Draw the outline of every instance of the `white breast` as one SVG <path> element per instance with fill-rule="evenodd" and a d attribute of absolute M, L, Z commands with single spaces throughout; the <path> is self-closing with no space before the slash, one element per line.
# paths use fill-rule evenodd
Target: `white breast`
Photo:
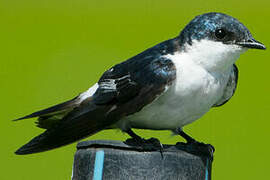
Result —
<path fill-rule="evenodd" d="M 237 52 L 233 46 L 233 59 L 230 55 L 229 50 L 226 49 L 226 53 L 220 54 L 214 58 L 213 53 L 207 51 L 214 51 L 214 49 L 206 49 L 203 47 L 207 52 L 203 53 L 203 50 L 198 50 L 202 53 L 188 53 L 188 52 L 171 55 L 166 56 L 173 61 L 176 67 L 177 75 L 175 82 L 158 98 L 152 103 L 143 108 L 141 111 L 118 122 L 118 126 L 122 129 L 130 128 L 154 129 L 165 130 L 173 130 L 178 127 L 182 127 L 196 120 L 209 111 L 212 106 L 220 99 L 223 94 L 228 81 L 232 66 L 241 53 L 241 51 Z M 213 64 L 206 63 L 209 57 Z M 219 61 L 228 61 L 223 63 Z M 199 49 L 201 48 L 198 44 Z"/>
<path fill-rule="evenodd" d="M 229 76 L 225 75 L 222 76 L 218 75 L 217 77 L 211 74 L 199 66 L 186 61 L 182 59 L 181 63 L 176 63 L 177 69 L 177 76 L 176 80 L 170 88 L 164 93 L 155 101 L 145 107 L 139 112 L 126 118 L 119 122 L 120 128 L 124 129 L 130 127 L 134 128 L 151 129 L 158 129 L 163 130 L 169 129 L 173 130 L 177 127 L 181 127 L 194 121 L 199 118 L 209 110 L 217 101 L 223 94 L 224 89 Z"/>

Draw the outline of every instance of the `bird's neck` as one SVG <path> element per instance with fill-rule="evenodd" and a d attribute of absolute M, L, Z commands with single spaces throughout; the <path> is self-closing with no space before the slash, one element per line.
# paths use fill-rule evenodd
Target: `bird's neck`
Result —
<path fill-rule="evenodd" d="M 193 40 L 192 45 L 185 45 L 184 52 L 187 57 L 191 60 L 198 65 L 211 72 L 224 72 L 228 70 L 235 62 L 244 51 L 246 50 L 235 45 L 223 44 L 222 42 L 218 42 L 207 40 L 202 40 L 200 41 L 194 41 Z"/>

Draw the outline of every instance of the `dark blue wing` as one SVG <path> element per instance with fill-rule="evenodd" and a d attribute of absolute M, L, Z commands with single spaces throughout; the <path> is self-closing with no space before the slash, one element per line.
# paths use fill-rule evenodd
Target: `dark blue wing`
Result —
<path fill-rule="evenodd" d="M 165 54 L 172 53 L 173 49 L 169 48 L 169 41 L 165 45 L 161 44 L 154 48 L 148 50 L 124 62 L 113 67 L 104 73 L 98 83 L 99 87 L 93 97 L 94 103 L 98 105 L 107 105 L 114 104 L 117 108 L 113 111 L 119 113 L 120 117 L 125 115 L 134 113 L 138 111 L 146 105 L 150 103 L 158 96 L 164 92 L 166 86 L 170 85 L 174 81 L 176 77 L 176 70 L 174 65 L 172 61 L 164 57 Z"/>
<path fill-rule="evenodd" d="M 57 123 L 50 127 L 43 133 L 36 137 L 16 151 L 16 154 L 27 154 L 40 152 L 56 148 L 71 143 L 98 132 L 109 127 L 124 116 L 137 112 L 145 106 L 150 103 L 158 96 L 164 92 L 166 87 L 172 83 L 176 76 L 175 67 L 171 60 L 164 58 L 163 55 L 173 51 L 172 41 L 169 40 L 143 52 L 140 54 L 122 63 L 115 66 L 103 74 L 98 83 L 99 87 L 93 96 L 86 99 L 73 109 Z"/>

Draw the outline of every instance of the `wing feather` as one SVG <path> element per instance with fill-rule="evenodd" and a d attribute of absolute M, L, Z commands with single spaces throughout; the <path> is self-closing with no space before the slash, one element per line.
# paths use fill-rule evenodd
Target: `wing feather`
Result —
<path fill-rule="evenodd" d="M 27 154 L 40 152 L 52 149 L 71 143 L 98 132 L 109 127 L 125 116 L 138 112 L 146 105 L 150 103 L 154 100 L 175 80 L 176 76 L 175 66 L 172 61 L 164 57 L 161 53 L 171 53 L 173 41 L 166 41 L 122 63 L 115 66 L 104 73 L 98 83 L 98 87 L 93 96 L 89 97 L 74 107 L 73 101 L 65 103 L 57 108 L 59 110 L 66 109 L 61 106 L 74 108 L 69 112 L 53 126 L 51 126 L 42 134 L 34 138 L 28 143 L 21 147 L 15 154 Z M 54 108 L 35 113 L 34 113 L 23 118 L 36 117 L 47 113 L 54 112 Z"/>
<path fill-rule="evenodd" d="M 236 90 L 237 86 L 238 78 L 238 69 L 236 65 L 234 63 L 231 74 L 226 87 L 224 91 L 224 93 L 220 100 L 212 107 L 218 107 L 223 105 L 229 101 L 234 94 Z"/>

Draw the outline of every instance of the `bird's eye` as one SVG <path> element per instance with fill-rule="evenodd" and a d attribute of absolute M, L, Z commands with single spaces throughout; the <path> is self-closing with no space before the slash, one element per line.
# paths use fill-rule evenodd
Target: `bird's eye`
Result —
<path fill-rule="evenodd" d="M 216 38 L 221 39 L 223 39 L 227 34 L 227 32 L 223 29 L 217 29 L 215 32 L 215 34 Z"/>

